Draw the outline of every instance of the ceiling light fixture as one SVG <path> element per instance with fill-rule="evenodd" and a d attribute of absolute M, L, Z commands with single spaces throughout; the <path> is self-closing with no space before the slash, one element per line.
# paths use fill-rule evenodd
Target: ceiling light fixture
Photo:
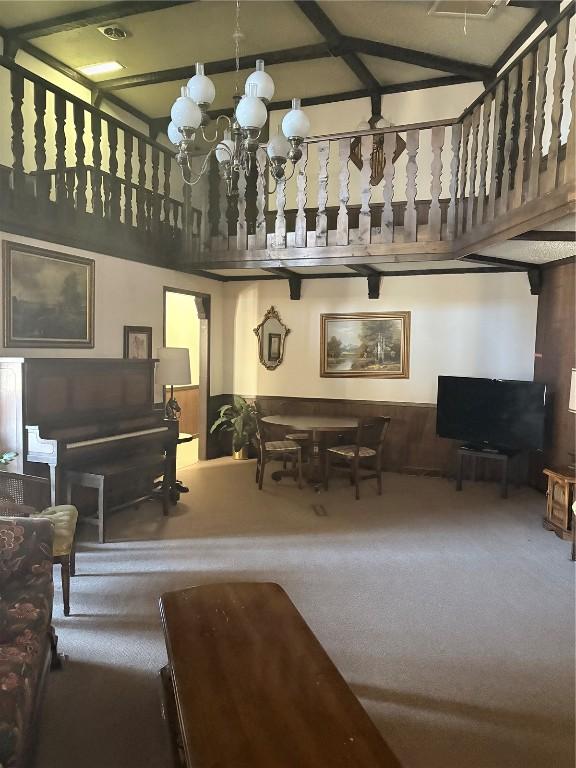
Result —
<path fill-rule="evenodd" d="M 109 61 L 86 65 L 77 68 L 79 72 L 87 76 L 95 76 L 117 72 L 125 68 L 125 67 L 116 61 Z"/>
<path fill-rule="evenodd" d="M 263 60 L 256 60 L 256 70 L 246 79 L 243 96 L 238 95 L 238 82 L 240 66 L 240 41 L 243 36 L 239 22 L 240 2 L 236 0 L 236 20 L 233 38 L 235 49 L 236 73 L 234 119 L 222 114 L 217 117 L 215 135 L 209 139 L 204 132 L 210 120 L 208 109 L 215 99 L 216 92 L 213 82 L 204 74 L 204 64 L 196 63 L 196 73 L 182 89 L 171 110 L 171 121 L 167 130 L 169 139 L 179 149 L 176 158 L 181 170 L 184 182 L 191 186 L 197 184 L 208 169 L 210 158 L 214 153 L 219 164 L 221 173 L 226 182 L 228 196 L 233 194 L 238 174 L 243 172 L 247 177 L 255 165 L 258 166 L 257 151 L 261 145 L 266 149 L 271 173 L 276 183 L 292 176 L 296 165 L 302 155 L 301 145 L 307 136 L 310 128 L 310 121 L 300 107 L 300 99 L 292 99 L 292 109 L 283 117 L 282 131 L 265 145 L 260 144 L 260 136 L 268 118 L 267 106 L 274 95 L 274 82 L 265 69 Z M 193 155 L 194 139 L 198 128 L 206 142 L 213 145 L 207 155 L 197 176 L 193 173 L 191 163 Z M 227 123 L 223 135 L 219 137 L 218 128 L 221 120 Z M 286 178 L 285 167 L 288 160 L 292 163 L 291 175 Z"/>

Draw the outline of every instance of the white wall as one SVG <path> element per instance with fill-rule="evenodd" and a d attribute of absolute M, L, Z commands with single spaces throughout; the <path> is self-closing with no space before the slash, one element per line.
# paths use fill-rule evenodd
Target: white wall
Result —
<path fill-rule="evenodd" d="M 163 344 L 163 286 L 193 290 L 211 295 L 211 394 L 222 393 L 222 347 L 220 341 L 223 335 L 223 297 L 222 284 L 217 282 L 171 270 L 146 265 L 78 249 L 50 244 L 33 239 L 0 233 L 0 248 L 4 240 L 24 243 L 64 253 L 74 254 L 95 259 L 95 349 L 43 349 L 5 348 L 0 345 L 0 356 L 57 357 L 123 357 L 123 325 L 144 325 L 153 327 L 153 351 Z M 3 307 L 4 297 L 0 290 L 0 306 Z M 4 312 L 0 312 L 0 326 Z M 0 341 L 3 345 L 3 327 Z"/>
<path fill-rule="evenodd" d="M 225 312 L 224 387 L 226 391 L 247 394 L 376 400 L 418 403 L 435 403 L 438 374 L 504 378 L 532 379 L 537 306 L 537 297 L 531 296 L 525 273 L 498 274 L 383 277 L 380 300 L 368 300 L 366 279 L 304 280 L 301 301 L 289 301 L 287 281 L 268 281 L 225 284 Z M 411 311 L 410 379 L 405 380 L 320 378 L 320 313 L 398 311 Z M 253 331 L 270 305 L 274 305 L 291 331 L 287 339 L 285 360 L 276 371 L 268 371 L 258 362 L 257 341 Z"/>

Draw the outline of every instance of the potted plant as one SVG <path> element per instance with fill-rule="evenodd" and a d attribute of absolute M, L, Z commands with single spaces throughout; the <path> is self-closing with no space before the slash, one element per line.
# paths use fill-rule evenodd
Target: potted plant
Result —
<path fill-rule="evenodd" d="M 240 396 L 234 396 L 233 403 L 220 407 L 218 417 L 212 426 L 210 432 L 221 431 L 232 432 L 233 459 L 239 460 L 248 458 L 248 448 L 256 432 L 257 427 L 256 416 L 256 408 L 254 403 L 250 403 Z"/>

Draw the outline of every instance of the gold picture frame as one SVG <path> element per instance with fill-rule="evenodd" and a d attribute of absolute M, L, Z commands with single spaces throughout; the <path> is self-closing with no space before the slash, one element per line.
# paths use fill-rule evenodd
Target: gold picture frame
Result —
<path fill-rule="evenodd" d="M 352 377 L 402 379 L 409 379 L 410 345 L 410 327 L 411 315 L 409 311 L 369 313 L 321 314 L 321 337 L 320 376 L 330 378 Z"/>
<path fill-rule="evenodd" d="M 39 248 L 19 243 L 5 241 L 3 245 L 4 333 L 4 345 L 9 348 L 94 348 L 94 287 L 95 265 L 94 260 Z"/>

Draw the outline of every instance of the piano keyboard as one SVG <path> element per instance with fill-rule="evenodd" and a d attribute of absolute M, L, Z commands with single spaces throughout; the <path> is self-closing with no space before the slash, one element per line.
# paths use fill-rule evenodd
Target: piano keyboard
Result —
<path fill-rule="evenodd" d="M 166 432 L 170 429 L 165 426 L 162 427 L 138 431 L 122 434 L 113 435 L 100 438 L 69 443 L 66 444 L 66 449 L 71 450 L 91 446 L 95 446 L 107 443 L 160 433 Z"/>

